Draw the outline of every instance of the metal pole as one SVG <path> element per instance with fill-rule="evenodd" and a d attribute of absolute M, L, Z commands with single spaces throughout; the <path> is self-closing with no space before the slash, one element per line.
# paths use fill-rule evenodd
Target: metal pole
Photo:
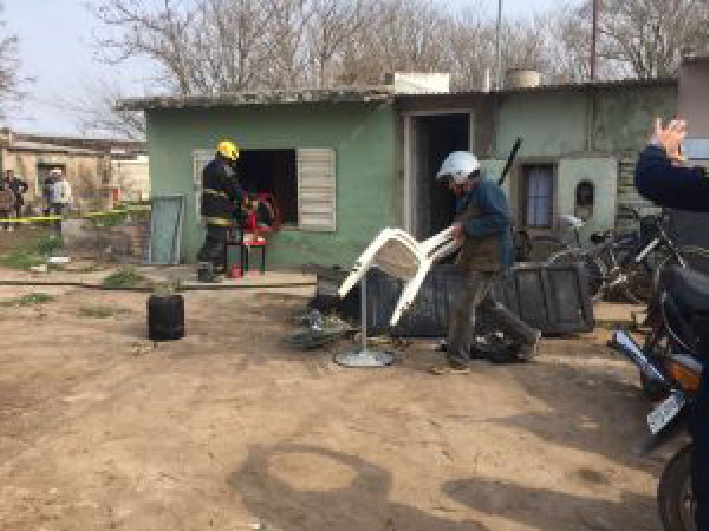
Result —
<path fill-rule="evenodd" d="M 502 87 L 502 61 L 501 42 L 502 18 L 503 0 L 499 0 L 498 9 L 496 31 L 496 87 L 499 91 Z"/>
<path fill-rule="evenodd" d="M 592 32 L 591 55 L 590 73 L 591 81 L 595 81 L 596 77 L 597 36 L 598 30 L 598 0 L 592 0 Z"/>
<path fill-rule="evenodd" d="M 361 346 L 340 353 L 335 356 L 335 361 L 339 364 L 348 367 L 383 367 L 389 365 L 394 362 L 394 357 L 392 353 L 380 350 L 367 348 L 367 314 L 366 279 L 367 275 L 365 274 L 360 282 L 361 312 Z"/>
<path fill-rule="evenodd" d="M 367 280 L 367 273 L 362 277 L 361 286 L 361 318 L 362 324 L 361 328 L 362 342 L 362 352 L 365 353 L 367 352 L 367 302 L 366 298 Z"/>

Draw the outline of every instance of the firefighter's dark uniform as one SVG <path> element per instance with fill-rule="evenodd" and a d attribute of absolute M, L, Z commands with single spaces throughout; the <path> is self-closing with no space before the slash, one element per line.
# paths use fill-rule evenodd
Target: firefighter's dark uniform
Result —
<path fill-rule="evenodd" d="M 205 242 L 198 254 L 199 262 L 212 264 L 214 272 L 222 269 L 226 259 L 224 255 L 229 226 L 239 220 L 242 191 L 239 181 L 240 177 L 238 167 L 234 167 L 225 159 L 218 155 L 204 168 L 202 179 L 203 185 L 201 203 L 201 212 L 207 227 L 207 232 Z"/>

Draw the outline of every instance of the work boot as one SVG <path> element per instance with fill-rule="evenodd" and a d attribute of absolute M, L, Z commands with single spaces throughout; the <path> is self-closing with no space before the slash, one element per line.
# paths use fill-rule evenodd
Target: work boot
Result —
<path fill-rule="evenodd" d="M 217 283 L 221 282 L 221 278 L 214 272 L 214 265 L 211 263 L 199 263 L 197 271 L 197 278 L 198 282 L 205 283 Z"/>

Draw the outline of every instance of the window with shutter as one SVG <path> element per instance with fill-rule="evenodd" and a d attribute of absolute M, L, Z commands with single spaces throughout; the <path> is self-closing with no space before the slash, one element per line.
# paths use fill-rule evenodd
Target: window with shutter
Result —
<path fill-rule="evenodd" d="M 299 227 L 304 230 L 323 231 L 336 231 L 336 168 L 335 151 L 327 149 L 300 149 L 297 154 Z"/>
<path fill-rule="evenodd" d="M 214 150 L 197 150 L 193 152 L 193 172 L 196 207 L 196 216 L 199 220 L 201 214 L 202 176 L 203 169 L 214 157 Z"/>

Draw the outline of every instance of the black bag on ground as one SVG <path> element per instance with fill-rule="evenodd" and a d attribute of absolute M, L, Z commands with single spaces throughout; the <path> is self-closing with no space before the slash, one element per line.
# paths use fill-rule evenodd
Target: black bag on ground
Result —
<path fill-rule="evenodd" d="M 147 305 L 149 339 L 153 341 L 166 341 L 179 340 L 184 337 L 184 301 L 182 295 L 151 295 L 148 300 Z"/>

